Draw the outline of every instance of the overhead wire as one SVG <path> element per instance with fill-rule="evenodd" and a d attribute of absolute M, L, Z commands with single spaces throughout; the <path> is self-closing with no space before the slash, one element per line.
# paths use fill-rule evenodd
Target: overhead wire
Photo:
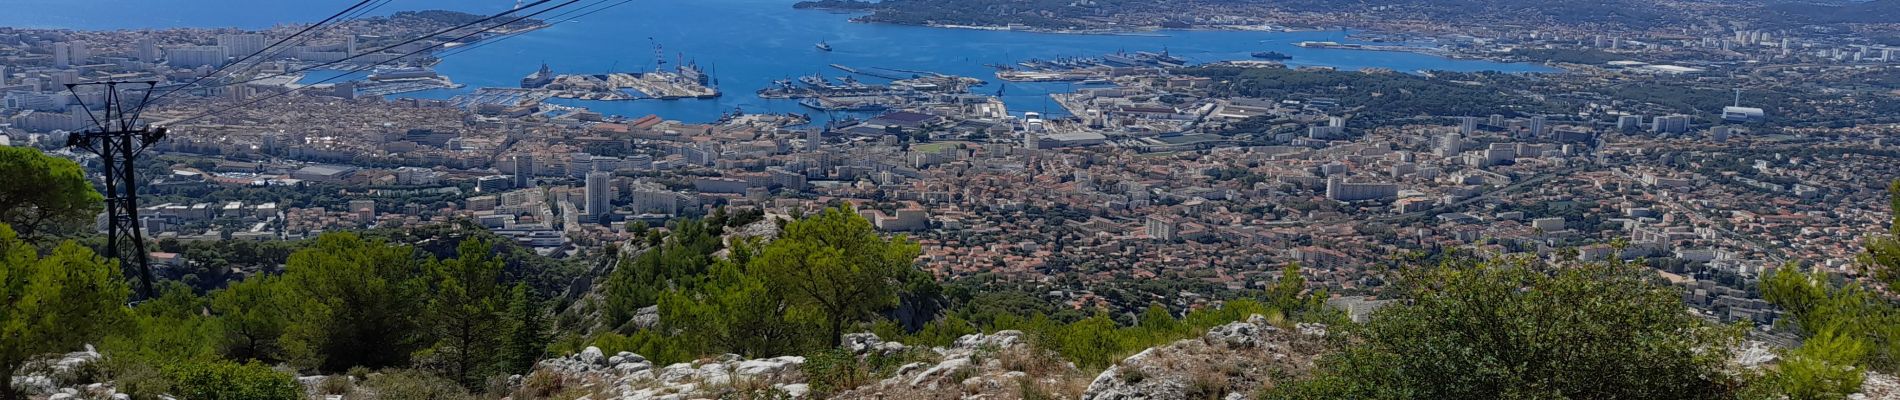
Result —
<path fill-rule="evenodd" d="M 553 26 L 572 21 L 631 2 L 636 0 L 621 0 L 593 10 L 586 10 L 604 4 L 614 0 L 602 0 L 583 7 L 558 14 L 551 17 L 548 26 Z M 497 38 L 482 41 L 472 45 L 452 49 L 438 56 L 438 58 L 445 58 L 464 53 L 517 36 L 533 32 L 524 30 L 525 31 L 512 32 Z M 565 17 L 576 13 L 582 13 L 571 17 Z"/>
<path fill-rule="evenodd" d="M 240 59 L 235 62 L 225 64 L 207 74 L 200 76 L 186 84 L 172 89 L 153 97 L 150 101 L 156 101 L 185 88 L 193 86 L 234 66 L 256 57 L 297 37 L 303 35 L 364 7 L 364 6 L 379 0 L 362 0 L 355 4 L 299 31 L 283 38 Z"/>
<path fill-rule="evenodd" d="M 283 57 L 286 53 L 298 47 L 299 46 L 285 46 L 279 48 L 270 55 L 265 57 L 254 60 L 254 63 L 248 67 L 235 70 L 238 71 L 243 71 L 260 66 L 267 61 Z M 379 0 L 380 1 L 373 6 L 360 10 L 344 20 L 353 20 L 363 16 L 390 3 L 393 0 Z M 325 30 L 325 32 L 336 28 L 338 25 L 333 25 Z M 239 73 L 234 71 L 230 76 L 235 76 Z"/>
<path fill-rule="evenodd" d="M 223 84 L 214 87 L 232 86 L 251 83 L 269 79 L 292 75 L 337 65 L 369 55 L 378 54 L 403 46 L 451 33 L 473 26 L 478 25 L 554 1 L 555 0 L 537 0 L 532 3 L 513 9 L 466 23 L 434 32 L 391 45 L 349 56 L 336 60 L 269 75 Z M 518 18 L 509 22 L 482 29 L 476 33 L 481 33 L 514 23 L 524 18 Z M 560 8 L 561 5 L 534 13 L 536 14 Z M 562 5 L 575 3 L 570 1 Z M 375 65 L 383 62 L 377 62 L 369 65 Z"/>
<path fill-rule="evenodd" d="M 455 42 L 491 31 L 545 13 L 560 9 L 582 0 L 567 0 L 567 1 L 539 11 L 525 15 L 451 39 L 416 50 L 388 60 L 361 66 L 346 72 L 301 87 L 275 93 L 233 106 L 205 112 L 191 117 L 170 121 L 169 124 L 179 124 L 213 116 L 252 105 L 267 100 L 282 96 L 373 68 L 384 63 L 396 61 L 418 54 L 432 50 L 447 43 Z M 512 10 L 504 14 L 533 7 L 533 4 L 516 10 Z M 534 4 L 545 3 L 552 0 L 541 0 Z"/>

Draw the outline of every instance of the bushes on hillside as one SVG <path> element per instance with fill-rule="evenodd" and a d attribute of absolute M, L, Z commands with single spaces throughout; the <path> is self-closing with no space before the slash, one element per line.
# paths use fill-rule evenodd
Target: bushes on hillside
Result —
<path fill-rule="evenodd" d="M 1502 398 L 1727 398 L 1738 392 L 1741 384 L 1722 369 L 1740 332 L 1709 324 L 1686 311 L 1675 289 L 1653 281 L 1652 273 L 1621 263 L 1556 267 L 1526 260 L 1426 267 L 1405 277 L 1400 286 L 1405 303 L 1391 306 L 1374 315 L 1369 323 L 1352 333 L 1351 346 L 1322 360 L 1322 368 L 1313 377 L 1274 388 L 1266 399 L 1393 399 L 1416 398 L 1453 399 Z"/>
<path fill-rule="evenodd" d="M 178 398 L 198 400 L 296 400 L 303 398 L 303 389 L 291 374 L 280 372 L 258 363 L 241 364 L 227 361 L 178 363 L 163 368 L 163 374 L 171 383 L 168 393 Z"/>

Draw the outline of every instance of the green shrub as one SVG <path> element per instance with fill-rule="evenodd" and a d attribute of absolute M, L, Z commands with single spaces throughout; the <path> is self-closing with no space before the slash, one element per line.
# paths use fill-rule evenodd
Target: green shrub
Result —
<path fill-rule="evenodd" d="M 1704 321 L 1684 310 L 1678 290 L 1656 282 L 1654 273 L 1631 265 L 1546 265 L 1533 260 L 1515 258 L 1410 270 L 1400 286 L 1407 302 L 1382 309 L 1361 329 L 1353 329 L 1353 344 L 1342 352 L 1325 356 L 1313 378 L 1275 386 L 1268 394 L 1269 399 L 1495 398 L 1690 399 L 1731 398 L 1738 383 L 1723 370 L 1729 350 L 1741 332 Z"/>
<path fill-rule="evenodd" d="M 595 337 L 592 341 L 592 346 L 600 348 L 605 355 L 612 355 L 622 352 L 629 352 L 641 355 L 657 366 L 693 361 L 706 352 L 687 337 L 665 335 L 649 330 L 642 330 L 630 336 L 608 333 Z"/>
<path fill-rule="evenodd" d="M 843 349 L 834 349 L 808 356 L 805 363 L 801 366 L 807 377 L 809 386 L 815 395 L 827 395 L 837 391 L 856 387 L 870 380 L 870 371 L 850 352 Z"/>
<path fill-rule="evenodd" d="M 303 398 L 303 390 L 292 375 L 276 371 L 259 363 L 241 364 L 225 361 L 209 362 L 189 362 L 163 367 L 163 375 L 170 383 L 169 394 L 181 399 L 206 400 L 296 400 Z"/>

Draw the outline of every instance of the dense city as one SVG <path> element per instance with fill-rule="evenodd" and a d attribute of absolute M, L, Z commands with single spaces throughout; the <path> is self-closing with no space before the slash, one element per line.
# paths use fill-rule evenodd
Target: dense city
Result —
<path fill-rule="evenodd" d="M 676 383 L 647 341 L 605 362 L 603 335 L 639 342 L 656 324 L 677 330 L 667 294 L 623 307 L 611 294 L 621 271 L 686 250 L 711 220 L 710 273 L 748 249 L 762 259 L 834 210 L 847 210 L 892 243 L 915 242 L 915 267 L 953 299 L 1007 310 L 1013 300 L 1046 304 L 1061 325 L 1101 315 L 1114 326 L 1147 327 L 1154 309 L 1167 321 L 1233 308 L 1233 299 L 1285 290 L 1358 324 L 1407 299 L 1412 266 L 1478 261 L 1636 266 L 1690 309 L 1694 320 L 1744 330 L 1738 336 L 1765 348 L 1814 343 L 1809 318 L 1766 289 L 1783 269 L 1806 271 L 1884 298 L 1895 295 L 1883 272 L 1868 267 L 1895 217 L 1889 190 L 1900 171 L 1900 20 L 1860 20 L 1813 9 L 1765 22 L 1752 7 L 1674 1 L 1616 24 L 1519 15 L 1481 24 L 1444 24 L 1452 6 L 1325 11 L 1317 0 L 1270 6 L 1247 2 L 1095 2 L 1016 12 L 944 0 L 801 3 L 796 7 L 847 11 L 861 23 L 1075 35 L 1184 29 L 1287 32 L 1353 29 L 1346 40 L 1295 42 L 1300 51 L 1419 55 L 1532 65 L 1548 72 L 1406 70 L 1301 65 L 1305 53 L 1193 60 L 1165 47 L 986 65 L 989 76 L 839 64 L 799 66 L 815 73 L 751 88 L 720 81 L 725 71 L 636 39 L 656 53 L 643 69 L 586 72 L 547 64 L 520 70 L 520 85 L 471 87 L 437 65 L 473 47 L 535 34 L 565 22 L 559 15 L 497 19 L 455 11 L 408 11 L 323 25 L 281 24 L 267 29 L 189 28 L 118 30 L 0 28 L 0 143 L 76 162 L 97 182 L 114 162 L 73 143 L 111 119 L 109 104 L 137 108 L 136 120 L 167 132 L 135 159 L 136 218 L 154 274 L 204 294 L 215 312 L 216 293 L 295 268 L 297 248 L 329 246 L 337 233 L 359 232 L 450 258 L 460 237 L 493 236 L 510 272 L 552 303 L 557 342 L 527 359 L 534 368 L 602 374 L 649 359 L 663 386 L 632 385 L 604 398 L 733 398 L 681 383 L 718 374 L 773 376 L 787 361 L 771 351 L 723 351 L 760 359 L 690 362 Z M 1103 364 L 1072 357 L 1067 368 L 1084 375 L 1076 391 L 1050 377 L 1056 397 L 1139 398 L 1160 386 L 1127 375 L 1144 361 L 1138 347 Z M 710 101 L 753 97 L 797 103 L 795 112 L 726 110 L 714 121 L 661 113 L 621 114 L 596 104 Z M 761 377 L 765 389 L 840 398 L 942 398 L 941 394 L 873 379 L 838 389 Z M 900 277 L 897 309 L 878 311 L 895 329 L 921 335 L 943 320 L 911 302 L 915 283 Z M 938 360 L 1016 342 L 989 327 L 1028 326 L 972 319 L 974 336 L 940 344 Z M 972 389 L 972 380 L 995 379 L 985 366 L 949 381 L 965 393 L 1030 399 L 1029 388 Z M 837 330 L 827 332 L 861 355 L 896 344 Z M 1869 399 L 1900 395 L 1890 371 L 1868 374 Z M 1005 96 L 1009 90 L 1057 84 L 1036 109 Z M 117 236 L 119 215 L 99 211 L 82 232 Z M 1675 398 L 1658 392 L 1635 396 L 1567 393 L 1556 397 Z M 830 52 L 843 41 L 820 41 L 800 51 Z M 896 376 L 930 379 L 939 372 L 897 369 Z M 769 246 L 735 232 L 782 236 Z M 1894 343 L 1875 340 L 1873 352 L 1891 358 Z M 1296 338 L 1270 345 L 1315 346 L 1319 339 Z M 1226 380 L 1220 393 L 1253 394 Z M 1303 308 L 1272 304 L 1289 319 Z M 457 377 L 472 391 L 491 384 Z M 1706 8 L 1697 18 L 1663 15 Z"/>

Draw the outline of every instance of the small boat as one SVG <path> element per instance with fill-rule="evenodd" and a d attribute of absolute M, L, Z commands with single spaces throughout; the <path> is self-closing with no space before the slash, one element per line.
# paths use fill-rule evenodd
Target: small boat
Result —
<path fill-rule="evenodd" d="M 832 46 L 823 40 L 815 45 L 817 49 L 828 52 L 833 50 Z"/>

